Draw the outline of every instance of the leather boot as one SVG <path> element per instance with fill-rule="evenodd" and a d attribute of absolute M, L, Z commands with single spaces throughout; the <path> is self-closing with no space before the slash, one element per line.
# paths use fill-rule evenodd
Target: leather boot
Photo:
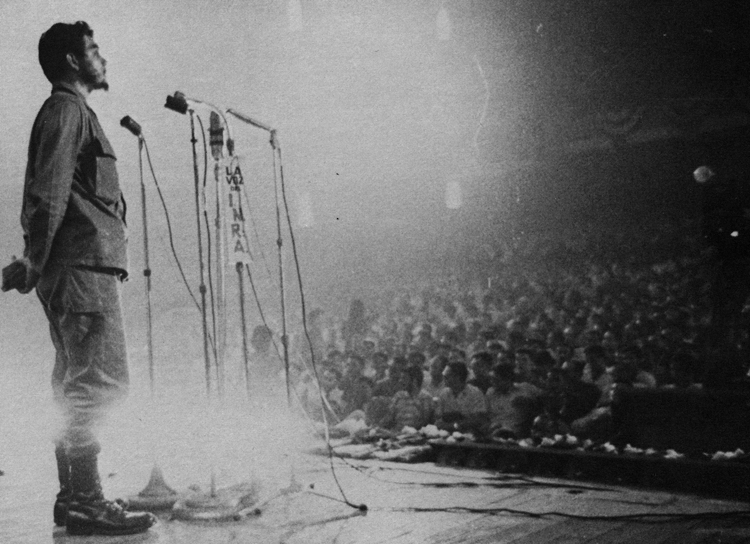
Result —
<path fill-rule="evenodd" d="M 121 502 L 106 500 L 103 495 L 98 472 L 97 454 L 87 453 L 87 454 L 70 458 L 70 464 L 71 470 L 70 477 L 72 492 L 68 505 L 66 521 L 66 528 L 68 533 L 74 535 L 122 535 L 140 533 L 149 529 L 156 521 L 155 515 L 145 512 L 128 512 Z"/>
<path fill-rule="evenodd" d="M 60 489 L 57 494 L 53 509 L 53 519 L 56 526 L 65 526 L 67 513 L 68 503 L 71 495 L 70 478 L 70 465 L 67 455 L 63 446 L 58 444 L 55 449 L 55 453 Z"/>

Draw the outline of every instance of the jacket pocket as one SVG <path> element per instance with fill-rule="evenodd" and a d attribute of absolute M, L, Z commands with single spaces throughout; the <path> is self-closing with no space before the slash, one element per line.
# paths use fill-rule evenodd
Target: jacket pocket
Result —
<path fill-rule="evenodd" d="M 96 141 L 96 196 L 106 203 L 111 205 L 118 204 L 121 200 L 121 192 L 116 167 L 116 157 L 113 149 L 106 138 L 98 137 Z"/>

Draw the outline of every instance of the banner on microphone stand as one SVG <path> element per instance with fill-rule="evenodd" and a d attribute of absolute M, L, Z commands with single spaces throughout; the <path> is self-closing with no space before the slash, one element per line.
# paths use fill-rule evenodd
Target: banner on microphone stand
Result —
<path fill-rule="evenodd" d="M 238 157 L 233 156 L 225 167 L 225 180 L 227 184 L 226 220 L 228 233 L 227 240 L 229 262 L 234 263 L 240 262 L 246 264 L 250 263 L 252 257 L 250 252 L 250 248 L 246 233 L 245 214 L 243 203 L 246 197 L 244 179 L 240 167 Z"/>

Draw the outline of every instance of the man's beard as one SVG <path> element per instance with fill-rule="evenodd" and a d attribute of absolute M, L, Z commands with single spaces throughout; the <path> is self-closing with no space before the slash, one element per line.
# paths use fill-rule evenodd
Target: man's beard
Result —
<path fill-rule="evenodd" d="M 109 84 L 107 80 L 105 75 L 102 80 L 96 80 L 92 81 L 92 89 L 95 90 L 101 90 L 108 91 L 109 89 Z"/>
<path fill-rule="evenodd" d="M 109 91 L 109 84 L 106 79 L 106 75 L 102 75 L 102 79 L 99 79 L 95 73 L 86 72 L 82 74 L 83 82 L 87 84 L 92 90 L 100 90 Z"/>

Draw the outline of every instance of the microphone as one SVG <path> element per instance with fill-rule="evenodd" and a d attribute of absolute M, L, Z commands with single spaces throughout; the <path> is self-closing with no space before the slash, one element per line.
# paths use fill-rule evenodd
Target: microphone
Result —
<path fill-rule="evenodd" d="M 218 160 L 221 156 L 224 140 L 223 135 L 224 129 L 221 125 L 219 116 L 215 111 L 211 111 L 210 116 L 210 128 L 209 128 L 211 152 L 214 159 Z"/>
<path fill-rule="evenodd" d="M 184 94 L 179 91 L 175 91 L 174 96 L 167 96 L 165 107 L 174 111 L 181 114 L 186 114 L 188 108 L 188 104 L 187 99 Z"/>
<path fill-rule="evenodd" d="M 120 121 L 120 125 L 125 128 L 138 138 L 142 138 L 142 127 L 135 121 L 129 116 L 124 116 Z"/>

